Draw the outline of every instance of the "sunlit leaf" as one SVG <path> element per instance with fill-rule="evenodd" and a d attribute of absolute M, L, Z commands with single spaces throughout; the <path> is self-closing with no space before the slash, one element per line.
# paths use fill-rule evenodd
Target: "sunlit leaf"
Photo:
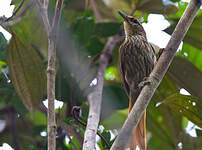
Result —
<path fill-rule="evenodd" d="M 174 94 L 167 98 L 164 102 L 164 104 L 168 105 L 171 109 L 181 115 L 186 117 L 191 121 L 200 127 L 202 127 L 202 105 L 201 100 L 195 97 L 191 96 L 184 95 L 178 94 Z"/>
<path fill-rule="evenodd" d="M 111 66 L 112 67 L 108 67 L 105 72 L 105 79 L 108 80 L 114 81 L 112 80 L 120 82 L 121 80 L 118 72 L 117 67 Z"/>

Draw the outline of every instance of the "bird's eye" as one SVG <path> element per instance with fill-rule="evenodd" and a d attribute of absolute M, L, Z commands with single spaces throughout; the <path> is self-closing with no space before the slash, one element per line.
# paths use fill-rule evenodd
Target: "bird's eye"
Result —
<path fill-rule="evenodd" d="M 138 20 L 134 18 L 130 18 L 130 21 L 134 23 L 139 24 Z"/>

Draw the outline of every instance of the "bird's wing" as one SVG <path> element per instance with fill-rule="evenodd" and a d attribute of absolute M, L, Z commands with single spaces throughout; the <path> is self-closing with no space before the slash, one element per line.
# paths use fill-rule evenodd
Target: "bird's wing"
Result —
<path fill-rule="evenodd" d="M 123 82 L 126 92 L 129 97 L 130 93 L 130 88 L 125 78 L 125 74 L 123 66 L 124 60 L 124 58 L 122 54 L 124 48 L 122 43 L 122 45 L 120 46 L 119 53 L 119 63 L 120 71 Z"/>

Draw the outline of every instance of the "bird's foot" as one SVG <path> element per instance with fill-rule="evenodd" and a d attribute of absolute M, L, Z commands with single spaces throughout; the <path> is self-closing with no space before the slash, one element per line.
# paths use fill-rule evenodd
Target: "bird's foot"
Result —
<path fill-rule="evenodd" d="M 147 78 L 149 77 L 144 77 L 143 81 L 142 81 L 138 84 L 138 88 L 141 89 L 146 85 L 148 85 L 152 82 Z"/>
<path fill-rule="evenodd" d="M 157 62 L 163 52 L 164 50 L 164 48 L 160 48 L 157 56 Z"/>

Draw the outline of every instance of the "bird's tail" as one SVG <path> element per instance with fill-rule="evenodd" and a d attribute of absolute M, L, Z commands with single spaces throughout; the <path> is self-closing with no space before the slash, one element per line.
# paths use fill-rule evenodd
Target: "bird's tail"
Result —
<path fill-rule="evenodd" d="M 139 122 L 137 125 L 137 126 L 134 132 L 128 145 L 128 148 L 130 148 L 130 150 L 136 150 L 137 145 L 138 146 L 140 150 L 146 150 L 146 111 L 145 109 L 144 113 Z M 132 105 L 130 103 L 129 108 L 129 114 L 132 108 Z"/>

